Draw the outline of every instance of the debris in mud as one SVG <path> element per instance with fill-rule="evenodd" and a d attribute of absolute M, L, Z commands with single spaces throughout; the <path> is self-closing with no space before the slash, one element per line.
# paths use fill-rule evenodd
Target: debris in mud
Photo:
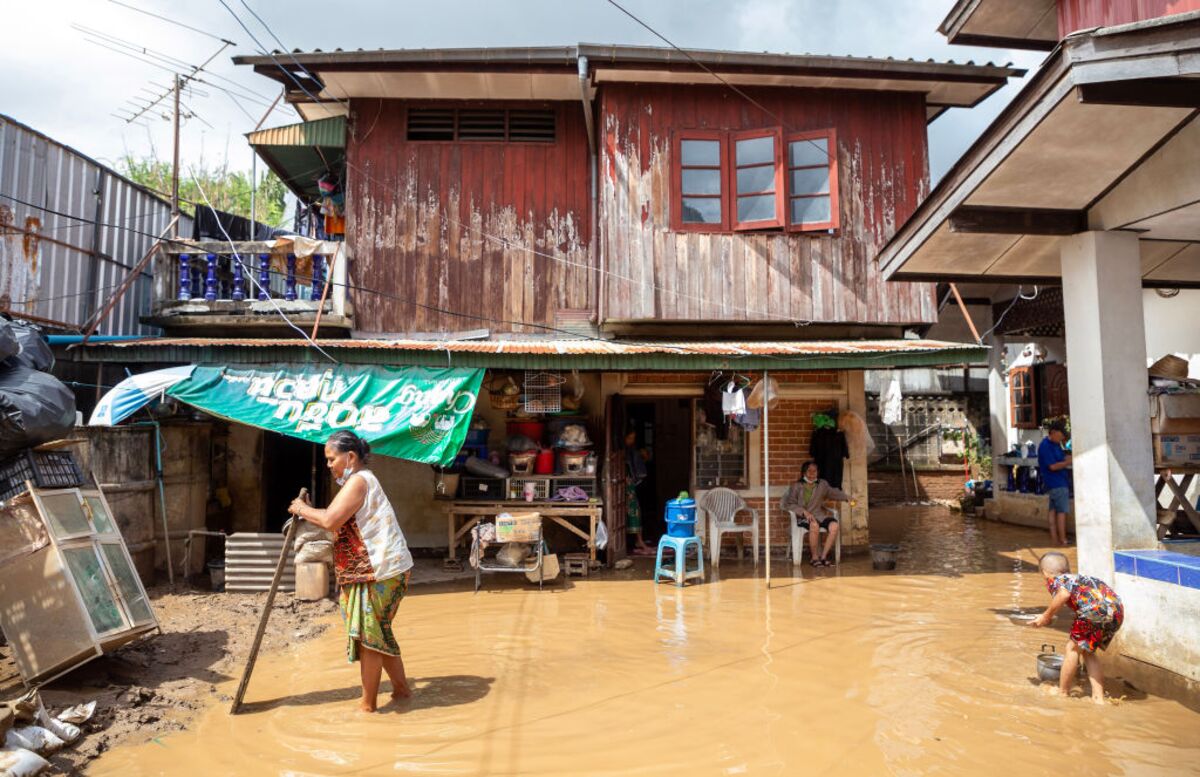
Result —
<path fill-rule="evenodd" d="M 79 726 L 82 735 L 74 745 L 47 756 L 51 774 L 78 773 L 89 761 L 120 744 L 142 742 L 165 733 L 184 729 L 194 711 L 210 703 L 220 683 L 236 678 L 248 651 L 266 595 L 182 590 L 173 593 L 167 586 L 157 586 L 149 591 L 162 631 L 88 663 L 42 688 L 40 697 L 50 709 L 68 708 L 70 724 Z M 322 636 L 335 621 L 336 603 L 328 599 L 303 603 L 282 592 L 277 598 L 263 647 L 266 652 Z M 18 699 L 24 692 L 9 647 L 0 647 L 0 701 Z M 87 722 L 75 723 L 79 704 L 94 703 L 94 714 Z"/>

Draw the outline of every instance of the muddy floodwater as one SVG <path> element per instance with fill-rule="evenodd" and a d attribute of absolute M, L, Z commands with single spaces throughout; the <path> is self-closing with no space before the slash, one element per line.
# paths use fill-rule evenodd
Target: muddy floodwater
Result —
<path fill-rule="evenodd" d="M 384 706 L 375 716 L 356 713 L 358 667 L 345 664 L 344 644 L 333 629 L 324 637 L 259 661 L 243 714 L 230 718 L 226 701 L 203 714 L 184 732 L 102 755 L 89 774 L 327 775 L 402 774 L 472 775 L 1121 774 L 1146 775 L 1200 774 L 1200 716 L 1175 702 L 1143 694 L 1110 676 L 1107 689 L 1119 702 L 1108 706 L 1048 697 L 1035 681 L 1035 656 L 1042 642 L 1064 643 L 1070 614 L 1043 631 L 1013 625 L 1004 613 L 1044 607 L 1049 599 L 1030 552 L 1043 550 L 1044 533 L 964 518 L 939 508 L 872 509 L 872 540 L 900 542 L 902 549 L 896 572 L 873 572 L 868 557 L 850 557 L 839 571 L 805 568 L 798 579 L 789 564 L 776 563 L 770 592 L 750 562 L 727 561 L 707 583 L 683 588 L 649 583 L 649 569 L 614 572 L 537 592 L 520 586 L 514 576 L 486 579 L 484 592 L 419 585 L 401 606 L 396 629 L 415 692 L 412 701 Z"/>

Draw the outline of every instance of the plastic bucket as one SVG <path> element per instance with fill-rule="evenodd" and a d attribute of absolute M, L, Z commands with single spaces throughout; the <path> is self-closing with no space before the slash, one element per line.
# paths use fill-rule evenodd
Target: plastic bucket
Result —
<path fill-rule="evenodd" d="M 896 560 L 899 549 L 899 545 L 889 544 L 873 544 L 870 546 L 873 568 L 877 570 L 894 570 L 896 566 Z"/>
<path fill-rule="evenodd" d="M 679 498 L 670 500 L 666 504 L 665 518 L 667 525 L 667 536 L 684 538 L 695 536 L 696 516 L 696 503 L 694 499 L 688 498 Z"/>
<path fill-rule="evenodd" d="M 544 442 L 544 435 L 545 427 L 544 423 L 536 421 L 511 421 L 507 423 L 507 433 L 509 437 L 520 436 L 524 436 L 529 438 L 540 445 Z"/>
<path fill-rule="evenodd" d="M 555 457 L 553 449 L 547 448 L 539 451 L 537 455 L 534 469 L 535 474 L 548 475 L 553 474 L 554 470 Z"/>
<path fill-rule="evenodd" d="M 207 562 L 206 566 L 210 577 L 211 587 L 213 591 L 223 591 L 225 583 L 225 565 L 223 560 L 215 559 Z"/>

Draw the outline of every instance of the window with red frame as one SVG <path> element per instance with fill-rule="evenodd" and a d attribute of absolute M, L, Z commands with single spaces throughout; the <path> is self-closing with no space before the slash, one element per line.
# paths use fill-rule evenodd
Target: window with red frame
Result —
<path fill-rule="evenodd" d="M 717 231 L 726 229 L 728 224 L 728 209 L 725 203 L 726 192 L 724 166 L 726 144 L 724 133 L 699 132 L 680 134 L 677 141 L 675 158 L 678 171 L 676 178 L 676 229 Z"/>
<path fill-rule="evenodd" d="M 673 224 L 675 230 L 717 232 L 732 230 L 785 229 L 789 231 L 826 231 L 838 228 L 836 142 L 833 130 L 791 134 L 786 136 L 777 128 L 742 131 L 685 130 L 676 133 Z"/>

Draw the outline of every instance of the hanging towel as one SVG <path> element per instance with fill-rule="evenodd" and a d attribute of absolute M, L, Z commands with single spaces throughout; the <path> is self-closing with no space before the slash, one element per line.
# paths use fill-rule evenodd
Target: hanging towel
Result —
<path fill-rule="evenodd" d="M 730 381 L 722 392 L 721 396 L 723 413 L 727 416 L 737 417 L 743 415 L 746 411 L 746 398 L 742 391 L 738 389 L 734 382 Z"/>
<path fill-rule="evenodd" d="M 893 372 L 881 397 L 880 404 L 880 410 L 883 423 L 890 426 L 901 422 L 903 415 L 901 386 L 899 377 Z"/>

